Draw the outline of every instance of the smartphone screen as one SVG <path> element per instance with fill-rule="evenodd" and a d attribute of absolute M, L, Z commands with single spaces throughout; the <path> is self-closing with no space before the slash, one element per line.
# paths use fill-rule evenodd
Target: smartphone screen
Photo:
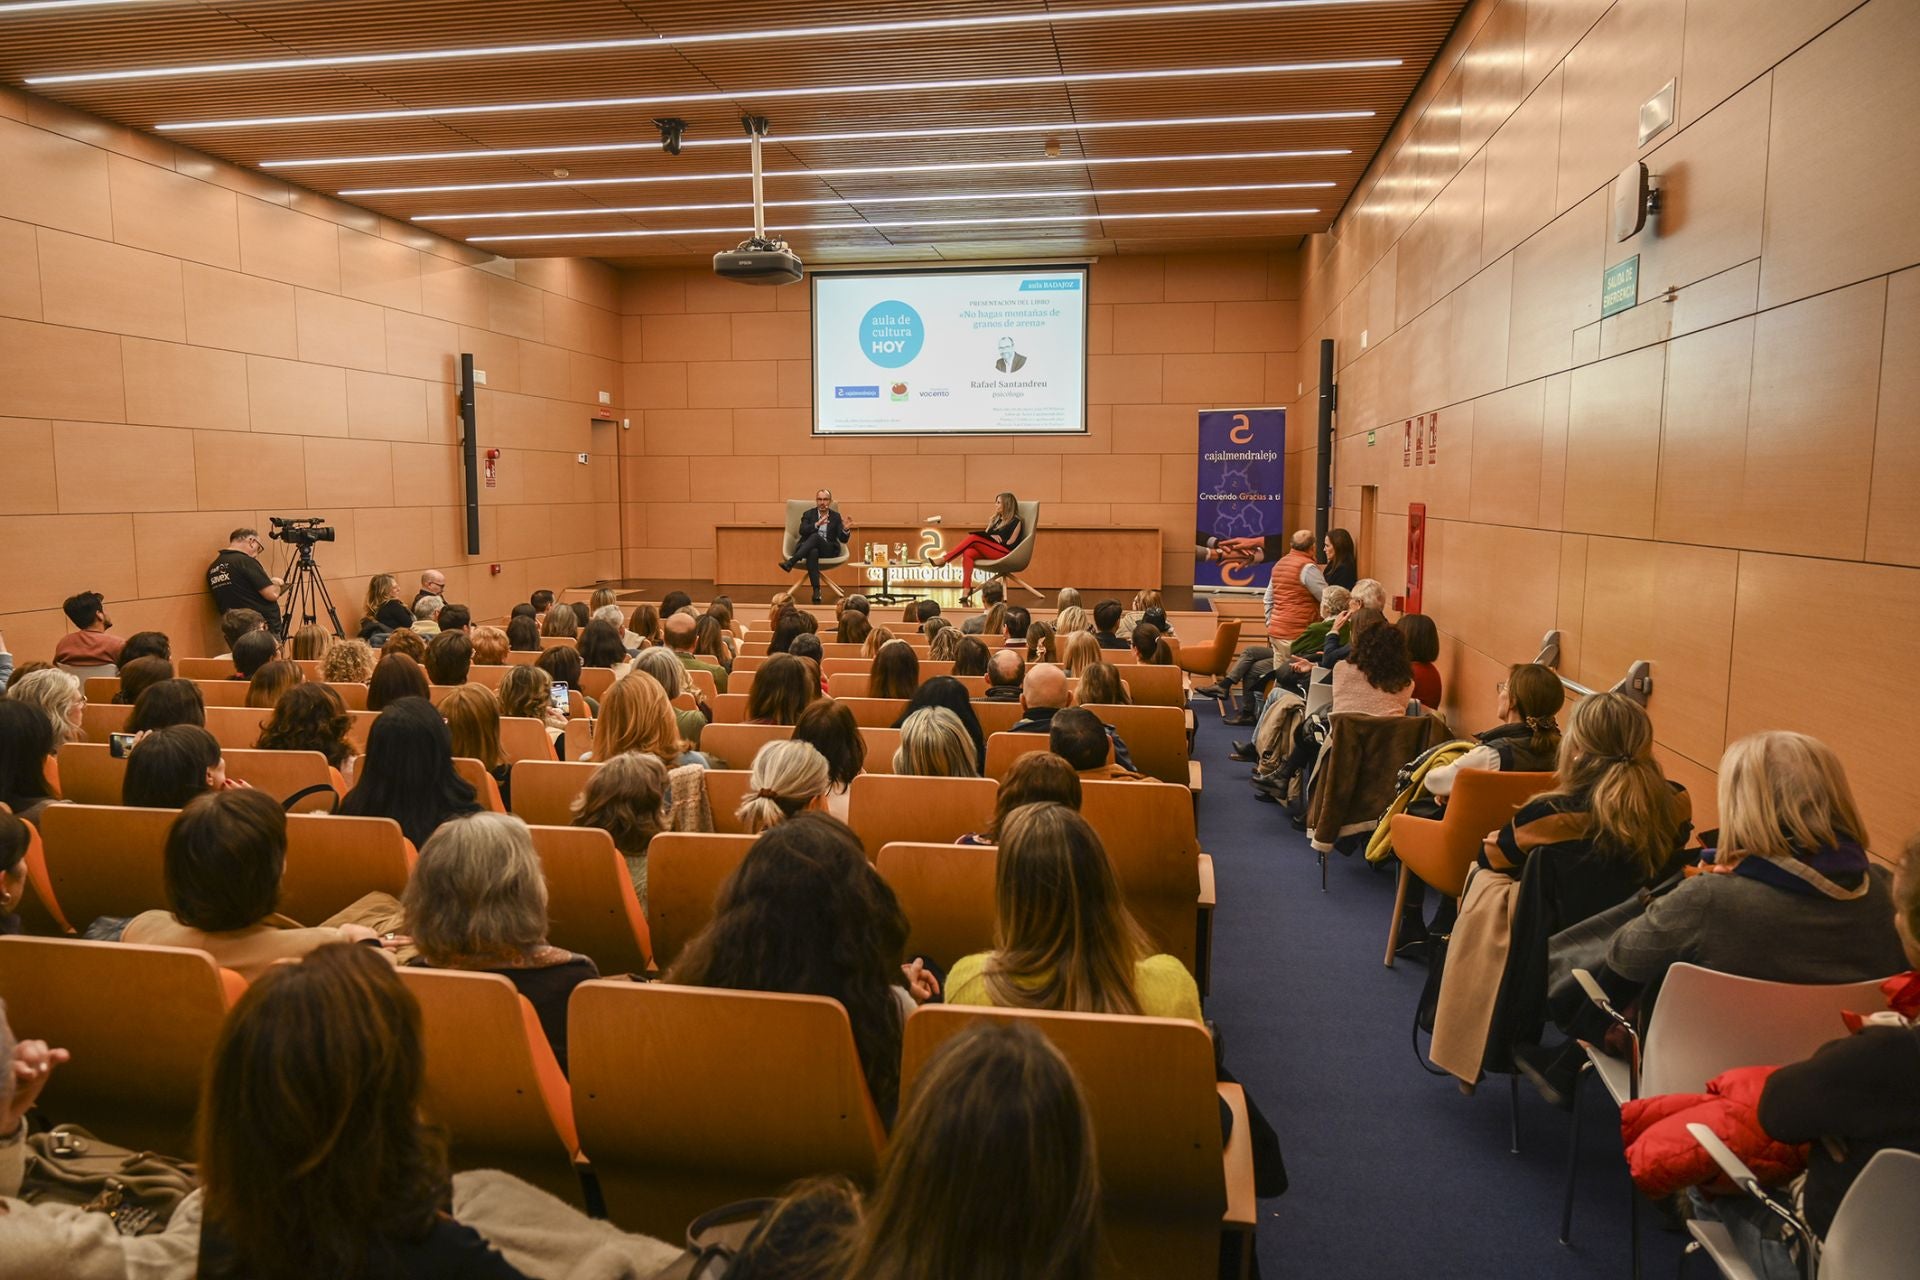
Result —
<path fill-rule="evenodd" d="M 564 713 L 570 711 L 568 683 L 563 681 L 553 681 L 550 702 L 553 708 Z"/>
<path fill-rule="evenodd" d="M 110 754 L 113 759 L 126 759 L 134 743 L 136 735 L 132 733 L 117 732 L 110 734 Z"/>

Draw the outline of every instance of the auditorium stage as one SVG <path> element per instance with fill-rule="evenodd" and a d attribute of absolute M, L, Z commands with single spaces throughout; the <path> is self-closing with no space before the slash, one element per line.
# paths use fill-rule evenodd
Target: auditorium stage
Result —
<path fill-rule="evenodd" d="M 659 600 L 668 590 L 683 590 L 700 602 L 712 599 L 714 594 L 727 594 L 737 602 L 765 603 L 780 587 L 763 584 L 721 584 L 699 579 L 633 579 L 608 580 L 569 590 L 568 597 L 600 587 L 611 587 L 619 592 L 624 605 L 645 600 Z M 1162 587 L 1163 607 L 1171 611 L 1207 611 L 1213 607 L 1205 597 L 1196 594 L 1193 586 Z M 904 588 L 940 603 L 944 607 L 959 605 L 958 587 L 920 585 Z M 1009 602 L 1052 610 L 1057 593 L 1049 591 L 1039 601 L 1016 587 L 1009 587 Z M 1101 599 L 1114 598 L 1124 606 L 1131 605 L 1131 593 L 1082 590 L 1082 604 L 1089 609 Z M 804 605 L 809 599 L 804 573 L 796 573 L 791 581 Z M 831 590 L 823 589 L 821 609 L 830 609 L 835 598 Z M 848 587 L 848 591 L 869 589 Z"/>

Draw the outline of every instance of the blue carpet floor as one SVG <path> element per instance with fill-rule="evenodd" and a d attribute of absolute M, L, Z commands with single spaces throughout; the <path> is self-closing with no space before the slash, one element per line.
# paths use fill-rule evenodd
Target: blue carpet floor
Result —
<path fill-rule="evenodd" d="M 1410 1022 L 1426 969 L 1402 959 L 1391 971 L 1380 963 L 1395 890 L 1391 874 L 1336 855 L 1323 894 L 1315 855 L 1276 807 L 1255 801 L 1247 780 L 1250 767 L 1227 759 L 1232 730 L 1222 724 L 1210 703 L 1198 702 L 1195 756 L 1204 766 L 1205 791 L 1199 808 L 1201 844 L 1215 860 L 1218 896 L 1209 1015 L 1223 1030 L 1229 1065 L 1263 1107 L 1280 1135 L 1292 1184 L 1286 1196 L 1262 1202 L 1258 1249 L 1264 1277 L 1539 1277 L 1623 1280 L 1629 1273 L 1629 1187 L 1620 1153 L 1617 1111 L 1599 1088 L 1584 1089 L 1582 1137 L 1571 1247 L 1557 1242 L 1569 1120 L 1523 1083 L 1520 1097 L 1521 1155 L 1509 1154 L 1507 1079 L 1494 1077 L 1468 1098 L 1452 1079 L 1425 1075 L 1410 1049 Z M 1643 1254 L 1649 1275 L 1672 1276 L 1684 1238 L 1661 1230 L 1643 1212 Z M 1711 1266 L 1696 1262 L 1689 1271 L 1705 1277 Z"/>

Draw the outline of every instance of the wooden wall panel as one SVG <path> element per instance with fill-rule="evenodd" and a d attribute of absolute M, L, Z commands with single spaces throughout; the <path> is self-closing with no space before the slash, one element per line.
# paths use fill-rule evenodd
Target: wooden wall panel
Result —
<path fill-rule="evenodd" d="M 1351 510 L 1364 483 L 1380 486 L 1373 560 L 1383 580 L 1400 589 L 1407 503 L 1428 503 L 1428 609 L 1442 630 L 1448 711 L 1461 730 L 1482 728 L 1491 710 L 1481 677 L 1533 655 L 1543 615 L 1562 631 L 1562 671 L 1601 688 L 1637 659 L 1654 662 L 1657 755 L 1710 822 L 1715 768 L 1729 739 L 1763 727 L 1799 728 L 1832 742 L 1847 762 L 1880 852 L 1891 853 L 1920 822 L 1920 807 L 1898 769 L 1916 752 L 1898 657 L 1868 669 L 1844 689 L 1812 675 L 1800 639 L 1833 601 L 1858 602 L 1871 621 L 1848 634 L 1864 653 L 1905 656 L 1920 616 L 1920 339 L 1920 152 L 1907 122 L 1920 112 L 1908 51 L 1920 45 L 1920 8 L 1896 0 L 1482 0 L 1472 5 L 1399 126 L 1405 138 L 1439 143 L 1439 153 L 1383 148 L 1330 234 L 1309 236 L 1301 251 L 1303 355 L 1321 335 L 1335 338 L 1340 397 L 1336 500 Z M 1678 120 L 1643 153 L 1665 191 L 1662 212 L 1626 244 L 1613 241 L 1601 184 L 1634 156 L 1635 109 L 1669 77 L 1677 77 Z M 1639 255 L 1639 304 L 1600 320 L 1602 267 Z M 1400 423 L 1431 413 L 1441 422 L 1439 466 L 1401 466 Z M 1447 212 L 1485 165 L 1479 232 Z M 1422 326 L 1447 317 L 1444 382 L 1436 387 Z M 1450 482 L 1457 461 L 1471 476 L 1464 511 Z M 1475 254 L 1492 266 L 1456 280 L 1449 269 Z M 1365 432 L 1378 429 L 1392 448 L 1367 447 Z M 1431 114 L 1458 113 L 1458 152 L 1451 127 Z"/>

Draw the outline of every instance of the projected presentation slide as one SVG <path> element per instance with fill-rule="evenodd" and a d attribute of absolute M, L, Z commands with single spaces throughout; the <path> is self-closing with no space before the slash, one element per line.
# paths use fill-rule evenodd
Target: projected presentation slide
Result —
<path fill-rule="evenodd" d="M 821 435 L 1077 433 L 1085 429 L 1086 270 L 1082 266 L 863 273 L 817 273 L 812 276 L 814 432 Z"/>

